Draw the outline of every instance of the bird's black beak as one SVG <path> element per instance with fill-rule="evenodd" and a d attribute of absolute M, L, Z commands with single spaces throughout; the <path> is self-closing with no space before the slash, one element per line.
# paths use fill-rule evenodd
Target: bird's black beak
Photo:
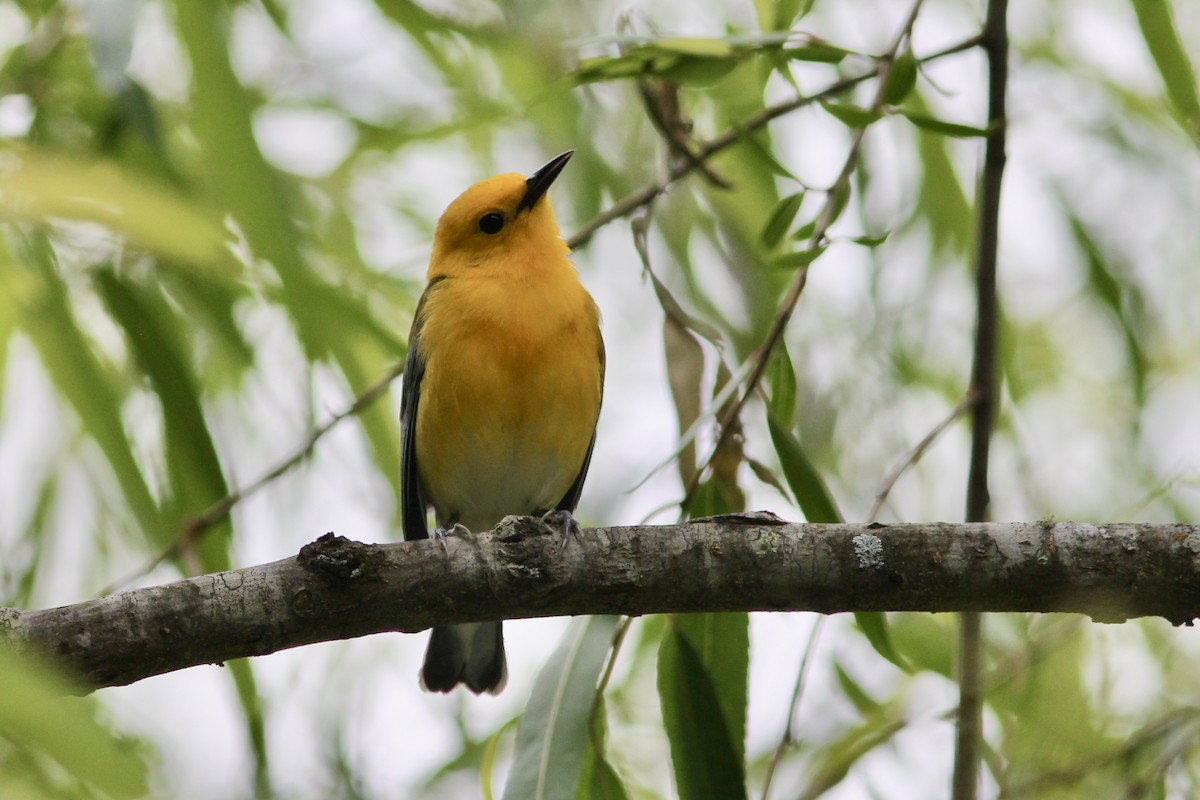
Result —
<path fill-rule="evenodd" d="M 524 210 L 531 210 L 545 193 L 557 177 L 573 154 L 575 150 L 568 150 L 554 158 L 537 170 L 526 179 L 526 192 L 517 209 L 518 214 Z"/>

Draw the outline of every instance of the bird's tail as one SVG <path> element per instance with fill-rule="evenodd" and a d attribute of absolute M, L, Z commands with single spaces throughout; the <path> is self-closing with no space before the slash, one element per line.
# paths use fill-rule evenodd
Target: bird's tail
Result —
<path fill-rule="evenodd" d="M 421 674 L 421 685 L 428 691 L 449 692 L 459 683 L 463 683 L 474 693 L 498 694 L 506 684 L 507 673 L 501 621 L 465 624 L 432 629 Z"/>

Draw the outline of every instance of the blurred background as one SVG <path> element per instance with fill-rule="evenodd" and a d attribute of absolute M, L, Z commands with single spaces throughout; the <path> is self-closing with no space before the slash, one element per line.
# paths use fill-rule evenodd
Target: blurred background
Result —
<path fill-rule="evenodd" d="M 880 109 L 874 109 L 876 57 L 892 48 L 912 7 L 886 1 L 527 2 L 49 0 L 0 4 L 0 605 L 52 608 L 192 574 L 286 558 L 326 531 L 368 542 L 398 540 L 399 381 L 385 381 L 401 361 L 438 214 L 466 186 L 498 172 L 528 173 L 568 147 L 577 152 L 550 194 L 582 279 L 602 310 L 609 368 L 597 446 L 578 515 L 585 526 L 633 524 L 743 507 L 803 520 L 805 490 L 831 499 L 847 521 L 865 520 L 891 472 L 965 397 L 974 329 L 974 196 L 987 116 L 980 1 L 930 0 L 920 7 Z M 1010 114 L 999 253 L 1002 393 L 991 461 L 993 519 L 1195 522 L 1200 514 L 1200 116 L 1194 65 L 1200 52 L 1200 5 L 1181 1 L 1035 0 L 1011 8 Z M 161 676 L 64 704 L 61 715 L 0 697 L 0 797 L 357 798 L 498 796 L 512 759 L 515 725 L 568 622 L 554 619 L 507 623 L 510 685 L 499 697 L 423 695 L 416 682 L 426 634 L 373 636 Z M 991 615 L 987 622 L 984 797 L 1190 797 L 1200 786 L 1198 637 L 1157 619 L 1106 627 L 1072 616 Z M 887 627 L 901 670 L 849 615 L 759 614 L 736 616 L 746 780 L 750 797 L 919 798 L 946 796 L 952 760 L 954 617 L 890 614 Z M 666 620 L 635 620 L 604 688 L 608 763 L 629 798 L 677 797 L 654 667 Z M 962 520 L 969 431 L 960 417 L 890 489 L 880 521 Z M 684 488 L 710 460 L 726 381 L 742 380 L 800 268 L 809 280 L 760 386 L 694 493 Z M 845 192 L 832 192 L 856 128 L 869 125 Z M 655 201 L 614 219 L 605 212 L 647 185 Z M 730 142 L 680 180 L 668 180 L 711 140 Z M 855 76 L 868 76 L 822 102 L 785 105 Z M 372 385 L 381 397 L 323 431 Z M 233 492 L 255 486 L 225 514 L 205 513 Z M 825 239 L 810 240 L 825 208 L 837 213 Z"/>

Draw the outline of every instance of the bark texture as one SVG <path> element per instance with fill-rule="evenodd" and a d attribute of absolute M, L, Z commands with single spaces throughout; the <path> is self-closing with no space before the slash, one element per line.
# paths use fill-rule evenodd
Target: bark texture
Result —
<path fill-rule="evenodd" d="M 591 614 L 639 614 L 715 611 L 969 611 L 1076 612 L 1105 623 L 1152 615 L 1183 625 L 1200 615 L 1200 526 L 1127 523 L 1100 525 L 1067 522 L 861 525 L 792 524 L 763 513 L 722 516 L 669 526 L 593 528 L 565 541 L 537 519 L 510 517 L 494 532 L 445 540 L 370 545 L 327 534 L 294 556 L 268 564 L 207 575 L 47 610 L 0 609 L 0 646 L 42 651 L 78 675 L 81 691 L 133 682 L 156 674 L 324 641 L 391 631 L 414 632 L 433 626 L 492 619 Z"/>

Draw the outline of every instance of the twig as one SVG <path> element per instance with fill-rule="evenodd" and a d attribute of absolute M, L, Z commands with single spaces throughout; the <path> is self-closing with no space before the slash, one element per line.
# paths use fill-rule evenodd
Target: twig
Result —
<path fill-rule="evenodd" d="M 589 715 L 589 736 L 592 745 L 598 755 L 603 755 L 603 741 L 599 740 L 599 733 L 604 729 L 597 725 L 597 717 L 604 694 L 611 679 L 617 659 L 627 635 L 632 625 L 634 618 L 630 616 L 623 616 L 620 621 L 614 633 L 610 647 L 608 660 L 594 693 Z"/>
<path fill-rule="evenodd" d="M 1001 184 L 1006 157 L 1005 97 L 1007 78 L 1007 36 L 1005 28 L 1006 0 L 989 0 L 983 45 L 989 61 L 989 96 L 988 129 L 980 187 L 976 260 L 977 325 L 971 381 L 971 389 L 981 395 L 972 412 L 972 445 L 967 488 L 966 521 L 983 521 L 987 515 L 989 500 L 987 480 L 989 451 L 997 397 L 997 333 L 999 316 L 996 282 Z"/>
<path fill-rule="evenodd" d="M 767 367 L 771 355 L 781 340 L 807 282 L 808 266 L 801 266 L 798 270 L 778 310 L 765 340 L 749 357 L 754 365 L 736 402 L 730 404 L 718 420 L 716 440 L 708 457 L 693 474 L 685 490 L 680 506 L 686 509 L 699 485 L 700 479 L 729 436 L 734 423 L 755 391 Z M 817 218 L 805 252 L 814 255 L 823 244 L 825 235 L 835 219 L 839 197 L 849 190 L 849 182 L 857 166 L 862 143 L 868 126 L 855 128 L 848 152 L 838 176 L 827 193 L 825 201 Z M 878 84 L 870 108 L 877 111 L 883 107 L 888 74 L 896 55 L 909 36 L 920 10 L 923 0 L 915 0 L 903 26 L 886 53 L 879 58 L 875 73 L 878 77 Z"/>
<path fill-rule="evenodd" d="M 357 396 L 350 405 L 310 432 L 306 438 L 293 452 L 265 473 L 241 489 L 236 489 L 212 504 L 199 514 L 188 521 L 174 541 L 156 556 L 122 579 L 108 585 L 101 591 L 102 595 L 110 594 L 146 575 L 165 561 L 178 555 L 190 547 L 207 531 L 226 518 L 237 504 L 287 472 L 310 455 L 318 441 L 343 420 L 360 413 L 385 393 L 393 381 L 403 373 L 404 361 L 399 361 L 374 383 Z"/>
<path fill-rule="evenodd" d="M 1087 757 L 1070 766 L 1036 775 L 1012 786 L 1001 787 L 1000 798 L 1024 798 L 1044 796 L 1056 788 L 1076 786 L 1101 768 L 1115 764 L 1127 765 L 1141 751 L 1165 741 L 1172 745 L 1162 752 L 1157 764 L 1153 765 L 1160 768 L 1179 758 L 1188 749 L 1193 748 L 1200 733 L 1200 710 L 1186 706 L 1171 710 L 1141 729 L 1121 743 L 1105 752 Z M 1149 792 L 1130 792 L 1127 797 L 1145 797 Z M 1191 730 L 1187 735 L 1179 736 L 1178 731 L 1190 726 Z"/>
<path fill-rule="evenodd" d="M 999 313 L 996 284 L 1000 196 L 1005 159 L 1008 38 L 1006 24 L 1007 0 L 989 0 L 981 40 L 988 61 L 988 130 L 979 193 L 976 262 L 977 325 L 970 388 L 980 396 L 972 410 L 971 453 L 968 474 L 965 520 L 980 523 L 986 519 L 989 505 L 988 472 L 989 453 L 997 399 L 997 334 Z M 952 786 L 952 800 L 973 800 L 977 797 L 982 729 L 982 674 L 983 620 L 979 611 L 962 614 L 958 652 L 960 696 Z"/>
<path fill-rule="evenodd" d="M 904 473 L 918 462 L 932 445 L 949 426 L 974 406 L 980 396 L 978 391 L 971 389 L 946 417 L 940 422 L 915 446 L 907 454 L 885 479 L 876 495 L 875 500 L 867 516 L 867 521 L 875 521 L 895 484 Z"/>
<path fill-rule="evenodd" d="M 699 171 L 716 188 L 729 189 L 732 185 L 712 170 L 707 163 L 697 157 L 692 151 L 692 122 L 684 114 L 680 101 L 678 85 L 665 80 L 646 77 L 638 80 L 637 85 L 647 111 L 647 116 L 662 135 L 667 146 L 669 161 L 680 159 L 692 163 L 693 168 Z"/>
<path fill-rule="evenodd" d="M 827 617 L 818 617 L 810 633 L 800 665 L 793 689 L 783 735 L 772 756 L 764 782 L 761 800 L 767 800 L 774 774 L 786 751 L 794 742 L 793 729 L 794 721 L 805 684 L 812 655 L 825 621 Z"/>
<path fill-rule="evenodd" d="M 842 93 L 881 74 L 881 65 L 877 66 L 860 75 L 841 79 L 814 94 L 802 96 L 768 107 L 722 134 L 697 146 L 694 159 L 673 164 L 662 178 L 647 183 L 593 218 L 576 231 L 566 242 L 573 251 L 585 246 L 600 228 L 650 203 L 665 192 L 676 182 L 696 169 L 696 165 L 736 143 L 748 133 L 763 127 L 774 120 L 819 101 Z M 978 46 L 980 39 L 976 35 L 920 59 L 922 65 Z"/>

